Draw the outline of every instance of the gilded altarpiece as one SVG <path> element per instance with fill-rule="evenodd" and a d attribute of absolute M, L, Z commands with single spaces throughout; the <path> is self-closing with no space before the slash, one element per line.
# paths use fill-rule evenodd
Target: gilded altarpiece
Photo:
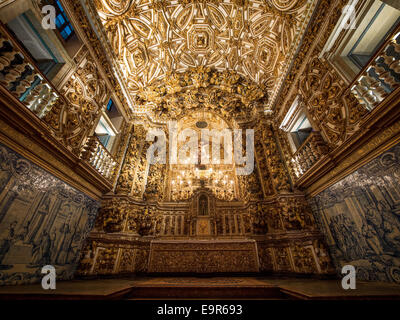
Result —
<path fill-rule="evenodd" d="M 251 243 L 255 244 L 255 251 L 249 247 L 245 255 L 252 257 L 257 256 L 257 263 L 242 269 L 238 267 L 234 271 L 286 273 L 329 274 L 333 271 L 325 244 L 315 224 L 313 216 L 303 194 L 293 191 L 289 176 L 281 155 L 280 145 L 272 126 L 261 122 L 255 135 L 261 135 L 256 146 L 256 159 L 255 170 L 251 175 L 238 177 L 239 199 L 232 201 L 219 200 L 212 190 L 206 187 L 197 188 L 189 199 L 169 202 L 164 200 L 164 193 L 171 188 L 179 188 L 170 184 L 166 189 L 164 177 L 168 177 L 168 166 L 160 164 L 148 165 L 145 158 L 150 143 L 145 141 L 145 131 L 141 125 L 136 125 L 132 133 L 120 172 L 115 195 L 110 195 L 104 200 L 94 229 L 90 235 L 83 256 L 79 275 L 110 274 L 118 274 L 142 272 L 209 272 L 222 272 L 234 272 L 225 266 L 239 266 L 241 260 L 234 254 L 224 256 L 222 248 L 219 254 L 227 260 L 222 264 L 216 263 L 216 250 L 203 250 L 200 244 L 202 238 L 210 246 L 231 241 L 233 248 Z M 181 270 L 171 263 L 169 267 L 160 263 L 167 261 L 160 252 L 168 253 L 171 245 L 177 248 L 186 243 L 190 246 L 184 250 L 175 250 L 176 257 L 175 261 L 187 261 L 188 265 L 181 265 Z M 203 263 L 211 261 L 208 267 L 200 263 L 195 268 L 193 262 L 201 256 Z"/>

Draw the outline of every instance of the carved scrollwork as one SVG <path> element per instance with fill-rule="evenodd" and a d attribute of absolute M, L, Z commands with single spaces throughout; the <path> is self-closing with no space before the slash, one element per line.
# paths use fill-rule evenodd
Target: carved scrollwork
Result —
<path fill-rule="evenodd" d="M 171 2 L 155 0 L 144 3 L 128 1 L 95 0 L 92 12 L 97 12 L 117 61 L 125 77 L 127 88 L 132 97 L 161 80 L 169 78 L 168 71 L 184 72 L 191 68 L 200 66 L 213 67 L 219 71 L 236 70 L 239 74 L 261 86 L 265 86 L 269 95 L 278 91 L 287 66 L 295 51 L 293 44 L 300 38 L 309 17 L 307 10 L 311 4 L 304 0 L 289 1 L 283 0 L 253 1 L 244 0 L 224 1 L 181 1 Z"/>
<path fill-rule="evenodd" d="M 123 223 L 127 213 L 127 209 L 128 205 L 126 202 L 117 200 L 116 198 L 112 200 L 104 202 L 101 208 L 96 221 L 96 229 L 103 230 L 108 233 L 119 232 L 123 230 Z"/>

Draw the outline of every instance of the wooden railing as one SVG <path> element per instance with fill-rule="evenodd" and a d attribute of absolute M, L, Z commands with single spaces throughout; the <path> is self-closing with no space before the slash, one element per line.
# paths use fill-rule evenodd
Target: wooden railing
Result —
<path fill-rule="evenodd" d="M 57 90 L 36 65 L 35 61 L 32 58 L 18 42 L 13 37 L 4 25 L 0 24 L 0 84 L 4 86 L 11 94 L 21 102 L 37 116 L 42 119 L 51 110 L 54 105 L 61 97 Z"/>
<path fill-rule="evenodd" d="M 361 105 L 369 111 L 373 110 L 392 94 L 400 85 L 400 26 L 398 26 L 384 42 L 362 70 L 359 73 L 349 87 L 352 93 Z M 322 158 L 329 153 L 329 149 L 319 132 L 312 132 L 305 142 L 300 147 L 292 157 L 292 162 L 297 179 L 301 178 L 310 168 Z"/>
<path fill-rule="evenodd" d="M 317 162 L 325 155 L 327 154 L 329 150 L 320 133 L 313 130 L 293 156 L 292 161 L 295 171 L 296 177 L 299 178 L 313 166 Z"/>
<path fill-rule="evenodd" d="M 48 135 L 52 135 L 52 128 L 44 122 L 44 118 L 52 109 L 56 104 L 61 105 L 68 106 L 69 104 L 67 100 L 47 78 L 40 70 L 31 56 L 19 43 L 4 25 L 0 23 L 0 85 L 10 92 L 16 99 L 30 110 L 41 120 L 48 131 Z M 90 164 L 95 171 L 99 173 L 110 182 L 114 182 L 114 174 L 116 163 L 111 155 L 96 137 L 89 137 L 81 153 L 81 159 Z"/>
<path fill-rule="evenodd" d="M 352 93 L 360 103 L 369 111 L 373 110 L 375 108 L 397 88 L 400 86 L 400 27 L 397 27 L 395 31 L 392 34 L 377 51 L 353 82 L 350 87 Z"/>
<path fill-rule="evenodd" d="M 102 175 L 110 181 L 114 181 L 115 175 L 116 173 L 117 163 L 111 154 L 101 142 L 97 136 L 90 136 L 87 140 L 86 144 L 83 149 L 81 154 L 81 158 L 86 161 Z"/>

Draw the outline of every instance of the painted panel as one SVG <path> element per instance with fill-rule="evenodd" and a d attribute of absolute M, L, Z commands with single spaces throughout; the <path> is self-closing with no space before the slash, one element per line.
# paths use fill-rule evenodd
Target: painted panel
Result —
<path fill-rule="evenodd" d="M 38 282 L 42 279 L 41 268 L 49 264 L 55 266 L 58 280 L 64 280 L 72 278 L 79 261 L 79 256 L 83 243 L 93 226 L 99 206 L 98 202 L 81 193 L 24 158 L 7 147 L 0 145 L 0 285 L 9 285 Z"/>
<path fill-rule="evenodd" d="M 348 264 L 354 265 L 357 270 L 357 278 L 365 280 L 400 282 L 400 149 L 400 145 L 397 145 L 358 170 L 318 195 L 311 200 L 314 213 L 322 231 L 325 233 L 332 257 L 339 272 L 342 266 Z"/>

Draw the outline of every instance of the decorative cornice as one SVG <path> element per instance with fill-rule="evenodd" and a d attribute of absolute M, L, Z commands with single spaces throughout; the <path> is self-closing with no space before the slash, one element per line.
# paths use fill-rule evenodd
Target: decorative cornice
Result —
<path fill-rule="evenodd" d="M 273 247 L 286 246 L 290 243 L 302 242 L 303 243 L 307 241 L 312 241 L 316 239 L 323 239 L 323 235 L 317 230 L 304 230 L 300 231 L 290 231 L 275 233 L 271 233 L 261 236 L 252 236 L 251 238 L 255 240 L 259 243 L 265 244 L 269 247 Z"/>
<path fill-rule="evenodd" d="M 26 158 L 72 186 L 82 192 L 97 200 L 99 200 L 103 194 L 109 191 L 112 187 L 110 183 L 98 173 L 88 164 L 80 159 L 72 153 L 56 139 L 49 135 L 49 131 L 41 120 L 36 117 L 32 112 L 23 105 L 19 103 L 12 103 L 15 99 L 10 93 L 0 86 L 0 122 L 1 126 L 0 137 L 0 142 L 6 145 Z"/>
<path fill-rule="evenodd" d="M 321 10 L 317 3 L 319 1 L 315 1 L 309 4 L 308 3 L 307 14 L 307 18 L 305 19 L 303 24 L 298 30 L 299 35 L 298 36 L 293 43 L 290 51 L 288 61 L 291 62 L 286 64 L 281 72 L 281 75 L 277 83 L 275 91 L 271 94 L 268 106 L 265 111 L 274 110 L 278 106 L 282 105 L 276 102 L 280 99 L 282 90 L 286 84 L 286 80 L 291 71 L 292 67 L 296 62 L 296 54 L 304 48 L 303 43 L 303 39 L 307 39 L 309 35 L 310 24 L 310 20 L 315 11 L 325 11 Z"/>
<path fill-rule="evenodd" d="M 114 101 L 120 108 L 126 118 L 130 118 L 131 110 L 129 107 L 130 103 L 131 103 L 124 91 L 125 89 L 118 73 L 118 67 L 115 66 L 104 51 L 105 49 L 101 42 L 98 38 L 98 34 L 94 30 L 92 26 L 91 21 L 88 17 L 85 9 L 80 2 L 85 0 L 78 1 L 74 0 L 62 0 L 64 8 L 68 14 L 77 33 L 88 49 L 91 55 L 96 62 L 98 69 L 106 81 L 107 85 L 116 95 Z"/>
<path fill-rule="evenodd" d="M 325 42 L 327 41 L 330 34 L 334 28 L 341 14 L 341 9 L 347 2 L 347 0 L 338 0 L 334 1 L 326 0 L 320 0 L 314 12 L 314 15 L 303 37 L 303 39 L 299 49 L 287 74 L 283 84 L 280 89 L 279 96 L 274 102 L 273 108 L 280 105 L 280 109 L 276 111 L 278 118 L 278 122 L 281 122 L 291 105 L 287 102 L 292 98 L 293 94 L 297 91 L 296 84 L 299 78 L 309 62 L 309 60 L 317 46 L 322 47 Z"/>
<path fill-rule="evenodd" d="M 127 245 L 146 246 L 150 246 L 150 242 L 155 237 L 143 237 L 129 233 L 122 233 L 124 232 L 116 233 L 108 233 L 92 231 L 88 236 L 87 241 L 94 241 L 101 242 L 102 245 L 107 244 L 114 245 L 112 246 L 119 245 Z"/>
<path fill-rule="evenodd" d="M 364 119 L 360 125 L 360 130 L 352 136 L 342 145 L 334 150 L 315 164 L 302 178 L 297 181 L 297 186 L 301 188 L 305 188 L 307 195 L 312 197 L 316 195 L 366 164 L 384 152 L 400 142 L 400 89 L 398 87 L 391 97 L 386 99 L 380 106 L 375 109 Z"/>

